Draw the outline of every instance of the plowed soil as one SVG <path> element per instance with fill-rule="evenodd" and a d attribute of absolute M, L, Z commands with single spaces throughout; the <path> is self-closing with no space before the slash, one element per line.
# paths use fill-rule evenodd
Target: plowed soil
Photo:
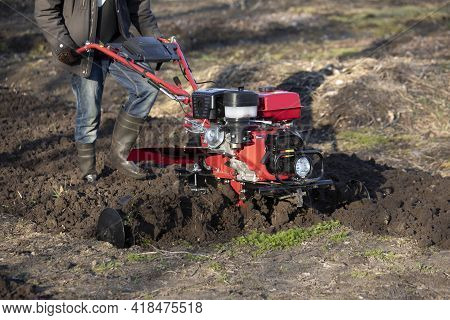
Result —
<path fill-rule="evenodd" d="M 352 180 L 362 181 L 370 193 L 370 199 L 348 203 L 340 202 L 332 203 L 332 207 L 311 209 L 297 209 L 289 203 L 276 203 L 263 199 L 257 200 L 243 212 L 234 206 L 236 199 L 228 186 L 213 187 L 205 194 L 194 193 L 180 181 L 172 168 L 158 170 L 158 178 L 147 182 L 127 180 L 107 167 L 109 137 L 103 133 L 98 144 L 101 179 L 94 185 L 87 185 L 79 181 L 70 134 L 74 110 L 58 104 L 58 100 L 50 98 L 45 101 L 2 88 L 0 100 L 2 124 L 1 138 L 0 197 L 3 208 L 10 212 L 35 222 L 37 231 L 68 233 L 80 237 L 93 237 L 97 219 L 102 209 L 108 206 L 117 207 L 120 200 L 127 197 L 131 199 L 122 210 L 142 220 L 146 236 L 162 245 L 180 239 L 195 243 L 230 238 L 253 229 L 272 231 L 294 226 L 304 226 L 328 219 L 337 219 L 343 223 L 356 229 L 377 234 L 414 237 L 423 245 L 436 245 L 450 249 L 449 233 L 450 221 L 448 191 L 450 187 L 450 179 L 433 176 L 425 172 L 397 170 L 352 156 L 337 153 L 326 157 L 327 174 L 340 185 Z M 153 119 L 143 133 L 146 143 L 164 132 L 164 142 L 170 144 L 180 144 L 180 130 L 175 121 Z M 108 116 L 102 129 L 104 133 L 110 132 L 113 122 Z"/>
<path fill-rule="evenodd" d="M 184 1 L 156 1 L 152 6 L 164 34 L 177 36 L 199 81 L 214 80 L 217 86 L 252 88 L 272 86 L 300 93 L 304 109 L 300 125 L 312 131 L 308 138 L 311 145 L 325 151 L 326 175 L 337 183 L 335 189 L 309 194 L 304 199 L 307 206 L 299 210 L 291 201 L 259 198 L 249 200 L 244 210 L 237 209 L 235 196 L 227 185 L 211 186 L 206 194 L 194 193 L 178 178 L 173 167 L 154 169 L 158 177 L 149 182 L 127 180 L 108 167 L 110 140 L 119 106 L 126 99 L 124 90 L 109 78 L 105 87 L 101 130 L 97 144 L 97 170 L 102 173 L 96 185 L 86 185 L 79 180 L 73 141 L 74 105 L 67 74 L 54 68 L 48 44 L 33 21 L 34 1 L 0 1 L 0 263 L 0 299 L 445 299 L 450 298 L 450 183 L 448 135 L 448 7 L 443 0 L 423 1 L 317 1 L 197 0 L 186 6 Z M 181 126 L 179 106 L 161 95 L 138 142 L 139 146 L 177 146 L 186 144 L 188 139 Z M 287 248 L 259 252 L 256 247 L 230 240 L 256 229 L 272 233 L 298 226 L 307 227 L 326 220 L 340 220 L 340 226 Z M 120 250 L 94 238 L 99 213 L 106 207 L 122 208 L 135 228 L 138 245 Z M 363 199 L 348 199 L 347 183 L 361 188 Z M 179 74 L 177 68 L 166 65 L 160 74 L 166 79 Z"/>
<path fill-rule="evenodd" d="M 44 296 L 40 296 L 38 288 L 34 285 L 28 284 L 23 281 L 24 280 L 18 279 L 13 279 L 6 276 L 0 275 L 0 297 L 6 300 L 14 300 L 33 299 L 44 298 Z"/>

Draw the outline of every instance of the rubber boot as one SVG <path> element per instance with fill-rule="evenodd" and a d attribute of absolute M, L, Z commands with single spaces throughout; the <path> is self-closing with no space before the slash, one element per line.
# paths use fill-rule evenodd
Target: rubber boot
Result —
<path fill-rule="evenodd" d="M 139 167 L 136 163 L 127 160 L 131 149 L 134 146 L 141 129 L 145 121 L 145 119 L 134 117 L 128 114 L 123 110 L 121 110 L 117 118 L 113 132 L 111 150 L 111 166 L 127 177 L 139 180 L 143 180 L 149 178 L 148 172 Z"/>
<path fill-rule="evenodd" d="M 77 142 L 76 144 L 78 159 L 79 168 L 81 172 L 81 176 L 83 180 L 87 182 L 92 183 L 96 181 L 98 176 L 95 168 L 96 164 L 95 143 L 85 144 L 79 143 Z"/>

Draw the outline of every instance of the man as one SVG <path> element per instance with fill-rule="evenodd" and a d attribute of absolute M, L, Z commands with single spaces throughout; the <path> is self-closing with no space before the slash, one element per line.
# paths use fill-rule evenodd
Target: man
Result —
<path fill-rule="evenodd" d="M 52 48 L 53 53 L 59 64 L 72 73 L 72 88 L 76 98 L 76 114 L 75 139 L 81 175 L 86 182 L 93 182 L 97 179 L 95 149 L 95 143 L 100 122 L 101 102 L 106 74 L 111 74 L 128 92 L 129 96 L 128 100 L 119 113 L 113 132 L 111 150 L 111 165 L 124 175 L 137 179 L 147 179 L 148 173 L 132 162 L 127 161 L 128 153 L 133 146 L 157 96 L 158 90 L 136 73 L 98 53 L 90 53 L 83 57 L 77 54 L 74 49 L 81 47 L 87 42 L 118 43 L 132 36 L 129 30 L 132 23 L 141 35 L 146 36 L 161 37 L 155 16 L 151 13 L 150 0 L 35 0 L 35 18 Z"/>

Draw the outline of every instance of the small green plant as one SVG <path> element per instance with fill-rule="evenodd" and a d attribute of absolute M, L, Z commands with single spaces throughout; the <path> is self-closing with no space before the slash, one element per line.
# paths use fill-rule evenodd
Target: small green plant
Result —
<path fill-rule="evenodd" d="M 143 293 L 140 297 L 139 295 L 139 299 L 142 300 L 155 300 L 155 296 L 153 294 L 149 293 Z"/>
<path fill-rule="evenodd" d="M 137 244 L 140 246 L 144 248 L 149 248 L 152 244 L 153 241 L 149 237 L 141 236 L 137 239 Z"/>
<path fill-rule="evenodd" d="M 206 256 L 202 255 L 200 255 L 188 253 L 188 254 L 185 255 L 185 258 L 190 261 L 196 262 L 200 262 L 209 260 L 210 258 Z"/>
<path fill-rule="evenodd" d="M 368 271 L 362 270 L 354 270 L 352 271 L 351 271 L 350 275 L 352 278 L 356 278 L 359 279 L 368 277 L 370 273 Z"/>
<path fill-rule="evenodd" d="M 420 272 L 425 273 L 433 273 L 435 271 L 433 267 L 428 265 L 426 265 L 422 263 L 418 263 L 417 267 Z"/>
<path fill-rule="evenodd" d="M 115 260 L 110 260 L 112 261 L 103 262 L 93 266 L 92 270 L 96 273 L 99 274 L 105 273 L 109 271 L 115 270 L 121 267 L 122 264 L 119 262 Z"/>
<path fill-rule="evenodd" d="M 341 225 L 338 221 L 326 221 L 328 222 L 323 222 L 308 228 L 294 228 L 273 234 L 269 234 L 258 231 L 252 231 L 249 235 L 236 238 L 234 241 L 237 245 L 251 245 L 259 248 L 257 253 L 261 253 L 265 251 L 279 249 L 283 249 L 295 246 L 315 236 L 321 235 L 335 229 Z"/>
<path fill-rule="evenodd" d="M 227 250 L 227 245 L 223 243 L 218 243 L 213 245 L 215 251 L 219 253 L 223 252 Z"/>
<path fill-rule="evenodd" d="M 65 190 L 63 186 L 59 186 L 59 188 L 53 188 L 52 193 L 52 197 L 56 199 L 60 198 L 65 192 Z"/>
<path fill-rule="evenodd" d="M 209 266 L 210 269 L 216 272 L 219 272 L 224 270 L 224 267 L 218 262 L 217 261 L 213 261 Z"/>
<path fill-rule="evenodd" d="M 158 255 L 156 254 L 151 254 L 153 255 L 145 254 L 131 253 L 127 255 L 127 261 L 130 262 L 144 262 L 151 261 L 157 259 Z"/>
<path fill-rule="evenodd" d="M 214 272 L 217 274 L 217 279 L 221 282 L 228 284 L 229 284 L 229 277 L 226 271 L 226 269 L 223 265 L 216 261 L 214 261 L 210 263 L 209 268 Z"/>
<path fill-rule="evenodd" d="M 342 231 L 331 235 L 330 238 L 330 240 L 336 243 L 338 243 L 342 242 L 349 237 L 349 232 L 347 231 Z"/>
<path fill-rule="evenodd" d="M 365 251 L 364 256 L 369 258 L 371 257 L 381 261 L 391 261 L 395 259 L 396 257 L 395 253 L 394 253 L 390 251 L 385 251 L 381 249 L 373 249 Z"/>

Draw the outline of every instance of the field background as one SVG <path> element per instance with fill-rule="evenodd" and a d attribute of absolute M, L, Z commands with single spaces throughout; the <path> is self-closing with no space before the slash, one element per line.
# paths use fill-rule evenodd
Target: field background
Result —
<path fill-rule="evenodd" d="M 449 1 L 391 0 L 276 0 L 245 0 L 151 1 L 162 32 L 179 40 L 198 81 L 213 80 L 219 86 L 257 88 L 271 86 L 300 93 L 304 109 L 300 126 L 308 132 L 308 143 L 324 151 L 333 160 L 340 159 L 358 167 L 344 166 L 340 169 L 376 173 L 395 184 L 397 193 L 408 192 L 402 201 L 413 207 L 423 205 L 433 222 L 421 222 L 412 214 L 392 229 L 364 225 L 366 207 L 350 207 L 353 213 L 359 212 L 359 219 L 338 213 L 340 224 L 306 217 L 304 223 L 291 222 L 269 228 L 273 235 L 282 230 L 288 233 L 261 243 L 242 236 L 261 226 L 255 221 L 237 230 L 220 225 L 231 235 L 209 238 L 208 232 L 200 233 L 203 241 L 195 241 L 193 233 L 173 232 L 162 243 L 150 242 L 125 250 L 118 250 L 87 236 L 95 224 L 96 216 L 90 214 L 117 199 L 121 190 L 153 194 L 146 186 L 123 183 L 113 175 L 101 186 L 87 190 L 76 181 L 72 143 L 74 104 L 68 75 L 54 68 L 49 48 L 33 20 L 33 1 L 1 0 L 0 11 L 1 160 L 0 259 L 0 297 L 15 298 L 43 297 L 62 298 L 225 298 L 292 299 L 303 298 L 368 299 L 450 298 L 449 188 L 450 164 L 449 96 L 450 78 Z M 182 114 L 178 105 L 161 96 L 151 112 L 152 119 L 141 138 L 141 143 L 166 141 L 175 145 L 184 139 L 176 127 Z M 99 164 L 104 165 L 115 115 L 127 96 L 110 78 L 104 92 L 102 130 L 99 142 Z M 66 207 L 74 210 L 72 220 L 63 226 L 59 217 Z M 305 232 L 293 244 L 287 240 L 295 225 Z M 178 71 L 169 65 L 160 75 L 169 79 Z M 160 184 L 170 188 L 172 180 L 160 178 Z M 375 208 L 394 216 L 387 205 Z M 433 238 L 434 228 L 439 228 L 439 241 Z M 383 168 L 396 168 L 386 175 Z M 427 236 L 416 234 L 426 230 Z"/>

